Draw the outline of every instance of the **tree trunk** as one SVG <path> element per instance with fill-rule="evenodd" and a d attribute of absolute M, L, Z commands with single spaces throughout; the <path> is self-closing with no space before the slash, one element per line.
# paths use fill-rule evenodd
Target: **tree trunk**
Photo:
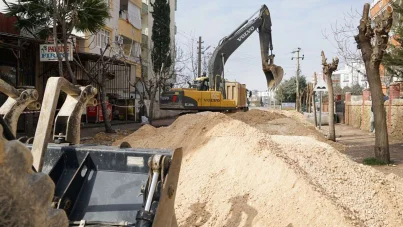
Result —
<path fill-rule="evenodd" d="M 77 84 L 77 81 L 75 76 L 72 71 L 71 65 L 69 59 L 70 61 L 68 54 L 69 52 L 67 48 L 68 46 L 68 38 L 66 24 L 66 20 L 64 17 L 62 22 L 63 46 L 63 50 L 65 58 L 65 61 L 67 68 L 68 73 L 70 78 L 71 78 L 71 82 L 75 85 Z M 73 58 L 73 56 L 70 57 Z"/>
<path fill-rule="evenodd" d="M 300 91 L 299 98 L 299 102 L 298 100 L 299 104 L 299 111 L 297 112 L 302 112 L 302 106 L 303 94 L 305 93 L 301 92 Z"/>
<path fill-rule="evenodd" d="M 299 99 L 300 101 L 299 95 L 297 92 L 296 97 L 296 111 L 299 112 L 300 112 Z"/>
<path fill-rule="evenodd" d="M 308 108 L 309 98 L 309 88 L 307 87 L 305 100 L 306 112 L 309 112 Z"/>
<path fill-rule="evenodd" d="M 154 114 L 154 107 L 155 97 L 158 89 L 154 89 L 150 98 L 149 117 L 148 115 L 149 120 L 149 122 L 151 125 L 153 120 Z"/>
<path fill-rule="evenodd" d="M 316 108 L 315 95 L 315 93 L 317 92 L 313 91 L 312 93 L 312 97 L 313 107 L 314 117 L 315 127 L 319 126 L 318 125 L 317 118 Z"/>
<path fill-rule="evenodd" d="M 308 106 L 308 113 L 312 113 L 312 87 L 311 83 L 308 87 L 308 96 L 307 94 L 308 98 L 307 104 Z"/>
<path fill-rule="evenodd" d="M 109 119 L 110 116 L 108 111 L 107 110 L 106 96 L 105 89 L 105 85 L 103 84 L 100 90 L 100 95 L 102 111 L 104 119 L 105 131 L 107 133 L 112 133 L 116 132 L 112 129 L 111 123 Z"/>
<path fill-rule="evenodd" d="M 370 85 L 370 89 L 372 98 L 372 103 L 374 112 L 375 128 L 375 145 L 374 150 L 376 159 L 382 161 L 386 163 L 390 163 L 389 144 L 388 140 L 387 121 L 386 111 L 384 105 L 384 95 L 382 89 L 381 81 L 379 75 L 379 66 L 375 66 L 371 67 L 368 73 L 368 81 Z"/>
<path fill-rule="evenodd" d="M 363 14 L 358 27 L 359 33 L 355 37 L 356 42 L 358 47 L 361 51 L 365 66 L 370 89 L 372 97 L 372 103 L 374 112 L 375 128 L 375 146 L 374 148 L 375 158 L 388 164 L 390 163 L 389 147 L 387 125 L 386 111 L 384 107 L 384 100 L 382 88 L 382 84 L 380 78 L 380 66 L 384 53 L 388 46 L 388 42 L 390 37 L 389 32 L 392 26 L 393 19 L 392 14 L 392 7 L 388 8 L 379 16 L 377 20 L 371 21 L 369 16 L 370 12 L 370 4 L 366 3 L 364 6 Z M 374 26 L 371 26 L 371 22 L 373 22 Z"/>
<path fill-rule="evenodd" d="M 335 131 L 334 114 L 334 95 L 332 82 L 331 75 L 328 74 L 327 77 L 328 96 L 328 102 L 329 116 L 328 121 L 329 119 L 329 125 L 328 140 L 334 141 L 335 143 L 336 139 Z"/>
<path fill-rule="evenodd" d="M 60 53 L 58 49 L 58 44 L 57 27 L 57 16 L 58 12 L 57 3 L 56 1 L 53 1 L 52 4 L 54 10 L 53 15 L 53 29 L 52 27 L 53 33 L 53 39 L 55 47 L 56 53 L 58 60 L 59 77 L 63 77 L 63 69 L 62 60 L 60 56 Z"/>

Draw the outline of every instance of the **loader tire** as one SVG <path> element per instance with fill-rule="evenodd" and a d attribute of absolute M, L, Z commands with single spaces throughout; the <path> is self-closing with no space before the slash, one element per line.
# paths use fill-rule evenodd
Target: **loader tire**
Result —
<path fill-rule="evenodd" d="M 16 140 L 10 141 L 6 140 L 3 136 L 3 129 L 0 125 L 0 217 L 0 226 L 15 227 L 43 227 L 68 226 L 68 220 L 66 214 L 63 210 L 59 210 L 51 208 L 51 202 L 54 195 L 55 185 L 48 175 L 41 173 L 37 173 L 32 170 L 33 157 L 30 150 L 20 142 Z"/>

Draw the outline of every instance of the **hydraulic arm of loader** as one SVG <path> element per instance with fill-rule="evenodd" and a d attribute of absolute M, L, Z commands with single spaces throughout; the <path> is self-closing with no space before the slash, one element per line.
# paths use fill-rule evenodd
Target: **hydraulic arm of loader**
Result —
<path fill-rule="evenodd" d="M 5 122 L 10 128 L 11 132 L 13 133 L 14 137 L 16 136 L 18 120 L 21 114 L 26 108 L 30 110 L 39 110 L 41 106 L 39 102 L 37 102 L 38 96 L 38 92 L 34 89 L 29 88 L 27 89 L 17 89 L 0 79 L 0 92 L 1 92 L 8 96 L 6 101 L 0 108 L 0 115 L 2 115 Z"/>
<path fill-rule="evenodd" d="M 54 140 L 57 135 L 59 140 L 68 143 L 75 144 L 79 144 L 80 138 L 80 122 L 82 113 L 91 99 L 93 105 L 96 105 L 96 100 L 92 98 L 97 94 L 97 89 L 91 86 L 83 87 L 76 87 L 64 78 L 60 77 L 52 77 L 48 79 L 45 91 L 42 105 L 42 109 L 40 114 L 33 144 L 32 151 L 34 158 L 34 168 L 38 171 L 42 171 L 43 159 L 51 133 L 53 120 L 55 116 L 56 108 L 59 96 L 61 91 L 65 92 L 68 95 L 56 118 L 54 126 Z"/>
<path fill-rule="evenodd" d="M 182 150 L 141 149 L 131 148 L 127 142 L 118 147 L 80 145 L 80 119 L 86 106 L 96 104 L 93 98 L 98 91 L 92 86 L 82 87 L 75 86 L 62 77 L 50 77 L 47 83 L 35 137 L 32 147 L 34 169 L 49 175 L 55 185 L 55 191 L 52 202 L 52 207 L 65 210 L 71 226 L 131 226 L 142 227 L 175 226 L 174 204 L 182 158 Z M 67 97 L 54 122 L 57 101 L 61 91 L 67 93 Z M 53 139 L 57 144 L 49 143 L 52 127 L 54 123 L 53 134 Z"/>
<path fill-rule="evenodd" d="M 223 38 L 215 50 L 209 62 L 209 79 L 211 86 L 214 86 L 215 90 L 221 89 L 225 99 L 225 84 L 221 84 L 221 79 L 224 83 L 226 81 L 223 77 L 224 69 L 224 65 L 232 53 L 240 46 L 244 43 L 244 41 L 250 37 L 254 31 L 258 30 L 259 34 L 261 50 L 262 64 L 263 70 L 266 76 L 268 89 L 272 89 L 280 83 L 283 77 L 283 70 L 281 67 L 274 65 L 274 60 L 272 38 L 272 33 L 271 28 L 272 24 L 269 10 L 267 6 L 263 5 L 252 17 L 245 21 L 234 31 L 228 36 Z M 253 19 L 252 18 L 257 12 L 259 15 Z"/>

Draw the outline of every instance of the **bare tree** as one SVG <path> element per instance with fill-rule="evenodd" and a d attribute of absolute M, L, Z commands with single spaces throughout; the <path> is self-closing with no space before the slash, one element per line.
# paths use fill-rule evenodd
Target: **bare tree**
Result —
<path fill-rule="evenodd" d="M 198 74 L 198 66 L 197 51 L 196 40 L 194 34 L 191 34 L 192 38 L 189 40 L 189 44 L 187 45 L 189 49 L 188 52 L 188 61 L 186 65 L 186 71 L 193 76 L 193 80 L 197 78 Z"/>
<path fill-rule="evenodd" d="M 366 74 L 372 96 L 372 102 L 375 119 L 375 146 L 374 148 L 375 158 L 385 163 L 390 163 L 389 145 L 388 138 L 386 112 L 384 106 L 384 95 L 382 89 L 382 82 L 380 76 L 380 66 L 390 37 L 389 33 L 391 29 L 393 20 L 392 17 L 392 7 L 388 6 L 386 10 L 374 18 L 370 19 L 370 4 L 365 4 L 362 15 L 352 10 L 345 15 L 344 24 L 340 25 L 336 23 L 332 28 L 333 37 L 335 42 L 333 42 L 325 32 L 324 35 L 326 39 L 336 47 L 337 53 L 347 65 L 354 68 L 353 63 L 361 63 L 365 65 Z M 352 23 L 358 20 L 360 21 L 358 28 L 358 36 L 357 33 L 357 26 Z M 353 42 L 355 39 L 355 45 Z"/>
<path fill-rule="evenodd" d="M 329 116 L 329 125 L 328 140 L 336 141 L 335 129 L 334 118 L 334 96 L 332 79 L 332 75 L 335 70 L 336 72 L 339 62 L 339 60 L 336 56 L 333 60 L 331 64 L 328 64 L 323 50 L 321 53 L 322 59 L 323 73 L 326 77 L 328 90 Z"/>
<path fill-rule="evenodd" d="M 118 60 L 125 60 L 116 58 L 119 55 L 105 56 L 108 51 L 110 55 L 113 53 L 112 48 L 110 43 L 108 42 L 104 48 L 100 48 L 100 57 L 87 69 L 77 54 L 74 59 L 75 65 L 81 69 L 89 79 L 99 90 L 102 111 L 104 118 L 105 132 L 109 133 L 113 133 L 115 132 L 112 128 L 110 120 L 109 121 L 110 116 L 107 107 L 107 102 L 106 98 L 107 92 L 107 82 L 111 80 L 115 79 L 115 74 L 109 69 L 111 65 L 115 64 Z"/>
<path fill-rule="evenodd" d="M 202 71 L 207 73 L 208 71 L 208 65 L 210 58 L 211 58 L 213 53 L 212 52 L 208 52 L 204 54 L 203 59 Z"/>
<path fill-rule="evenodd" d="M 384 95 L 382 89 L 382 85 L 380 77 L 380 65 L 389 40 L 389 32 L 391 28 L 393 19 L 392 18 L 392 8 L 390 7 L 373 20 L 374 26 L 371 25 L 371 19 L 369 18 L 370 4 L 364 4 L 363 14 L 358 28 L 359 32 L 355 37 L 358 47 L 361 51 L 362 55 L 364 61 L 371 93 L 372 97 L 372 103 L 374 111 L 375 123 L 375 158 L 386 163 L 390 163 L 389 145 L 386 118 L 386 112 L 384 106 Z"/>
<path fill-rule="evenodd" d="M 171 61 L 175 64 L 169 68 L 162 67 L 158 75 L 152 72 L 152 75 L 147 75 L 147 72 L 142 72 L 140 78 L 139 77 L 135 84 L 131 84 L 135 89 L 136 94 L 138 94 L 140 98 L 140 102 L 143 106 L 145 102 L 144 100 L 149 100 L 150 102 L 149 110 L 145 112 L 151 125 L 154 117 L 154 106 L 156 102 L 157 95 L 160 95 L 159 91 L 164 91 L 169 89 L 176 85 L 180 87 L 190 81 L 190 76 L 183 73 L 186 64 L 184 64 L 185 60 L 184 61 L 183 51 L 175 46 L 175 56 L 172 56 L 173 60 Z M 143 65 L 144 59 L 140 58 L 140 64 Z M 152 65 L 153 63 L 152 59 L 149 59 L 148 63 Z M 140 87 L 141 89 L 137 89 Z M 143 90 L 143 92 L 140 91 Z"/>
<path fill-rule="evenodd" d="M 192 54 L 190 53 L 189 52 L 188 57 L 183 50 L 176 45 L 176 53 L 175 66 L 176 80 L 174 83 L 174 87 L 177 88 L 189 87 L 189 85 L 194 79 L 194 73 L 197 73 L 197 68 L 196 68 L 190 73 L 186 71 L 186 70 L 190 61 L 191 62 L 192 61 L 197 62 L 191 59 Z"/>

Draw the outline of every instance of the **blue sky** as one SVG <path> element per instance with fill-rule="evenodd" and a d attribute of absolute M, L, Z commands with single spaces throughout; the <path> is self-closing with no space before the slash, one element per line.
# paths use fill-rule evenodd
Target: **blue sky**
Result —
<path fill-rule="evenodd" d="M 178 43 L 185 51 L 189 52 L 189 42 L 191 42 L 192 34 L 197 38 L 202 35 L 205 47 L 210 46 L 215 47 L 220 39 L 229 34 L 254 13 L 265 3 L 271 12 L 274 53 L 276 55 L 275 63 L 283 67 L 286 79 L 296 74 L 296 60 L 291 61 L 293 51 L 299 46 L 306 58 L 301 62 L 302 73 L 310 79 L 314 72 L 321 72 L 321 50 L 325 51 L 326 56 L 329 60 L 336 55 L 336 48 L 322 35 L 325 30 L 330 31 L 335 22 L 344 22 L 345 14 L 353 9 L 362 12 L 363 4 L 371 1 L 357 0 L 248 0 L 178 0 L 178 9 L 176 13 L 176 23 L 179 31 L 176 37 Z M 264 74 L 261 68 L 259 39 L 257 31 L 230 57 L 225 66 L 226 78 L 247 84 L 248 89 L 266 90 L 266 82 Z M 340 64 L 339 69 L 344 66 Z"/>

